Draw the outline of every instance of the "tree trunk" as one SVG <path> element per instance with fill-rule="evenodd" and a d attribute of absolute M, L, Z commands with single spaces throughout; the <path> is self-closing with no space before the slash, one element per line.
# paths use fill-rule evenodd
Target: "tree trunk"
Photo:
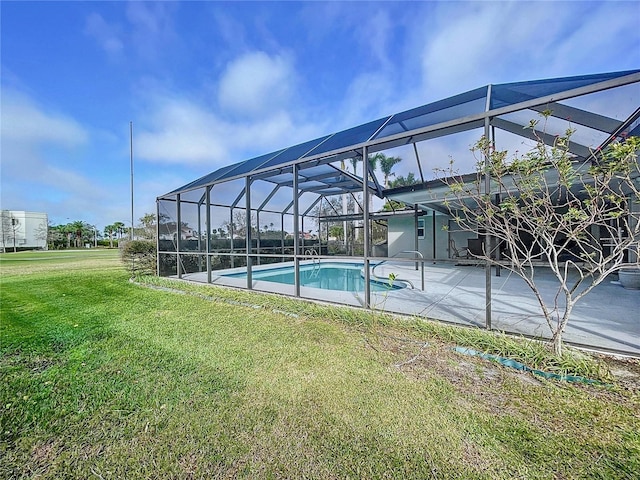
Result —
<path fill-rule="evenodd" d="M 559 357 L 562 355 L 562 329 L 557 329 L 552 338 L 552 342 L 554 351 L 554 354 Z"/>
<path fill-rule="evenodd" d="M 562 319 L 553 333 L 552 341 L 555 355 L 559 357 L 562 355 L 562 336 L 566 327 L 572 311 L 573 304 L 569 303 L 565 308 L 565 310 Z"/>

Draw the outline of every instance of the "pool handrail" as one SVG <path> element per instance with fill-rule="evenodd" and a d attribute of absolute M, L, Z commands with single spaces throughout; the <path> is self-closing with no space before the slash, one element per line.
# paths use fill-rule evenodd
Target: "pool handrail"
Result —
<path fill-rule="evenodd" d="M 379 279 L 384 279 L 384 277 L 380 277 L 375 274 L 376 268 L 390 261 L 390 259 L 395 258 L 402 254 L 407 254 L 409 253 L 414 254 L 414 257 L 418 257 L 422 260 L 424 260 L 424 256 L 421 252 L 413 250 L 404 250 L 406 251 L 401 251 L 395 254 L 389 259 L 383 261 L 373 266 L 371 270 L 371 274 L 374 278 Z M 421 261 L 421 288 L 423 292 L 425 290 L 424 269 L 424 261 Z M 402 281 L 408 283 L 415 289 L 415 287 L 411 281 L 401 278 L 397 278 L 397 280 Z"/>
<path fill-rule="evenodd" d="M 315 277 L 319 274 L 320 266 L 320 262 L 319 253 L 313 248 L 305 250 L 304 255 L 307 256 L 311 256 L 312 258 L 313 269 L 311 275 L 311 277 Z"/>

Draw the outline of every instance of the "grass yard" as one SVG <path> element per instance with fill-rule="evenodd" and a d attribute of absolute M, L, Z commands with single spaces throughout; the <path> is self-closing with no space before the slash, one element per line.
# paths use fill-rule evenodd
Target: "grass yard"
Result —
<path fill-rule="evenodd" d="M 640 395 L 637 382 L 616 378 L 617 371 L 637 379 L 638 363 L 609 361 L 605 365 L 585 356 L 576 356 L 572 373 L 587 374 L 613 382 L 612 387 L 543 380 L 450 350 L 455 345 L 529 351 L 533 342 L 519 343 L 493 334 L 272 296 L 153 278 L 132 284 L 113 250 L 0 254 L 1 282 L 0 377 L 0 478 L 420 478 L 546 479 L 551 478 L 635 478 L 640 469 Z"/>

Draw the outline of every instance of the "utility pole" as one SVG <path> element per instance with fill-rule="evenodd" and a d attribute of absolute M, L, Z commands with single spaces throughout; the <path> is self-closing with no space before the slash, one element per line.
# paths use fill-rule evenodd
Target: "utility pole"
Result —
<path fill-rule="evenodd" d="M 133 156 L 133 139 L 132 141 L 133 130 L 132 121 L 130 121 L 130 177 L 131 199 L 131 225 L 130 240 L 133 241 L 134 237 L 134 179 Z"/>

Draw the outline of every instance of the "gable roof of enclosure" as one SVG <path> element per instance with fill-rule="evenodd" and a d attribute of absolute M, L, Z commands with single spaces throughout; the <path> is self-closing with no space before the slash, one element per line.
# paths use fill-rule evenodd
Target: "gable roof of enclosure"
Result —
<path fill-rule="evenodd" d="M 470 91 L 296 145 L 223 167 L 157 198 L 171 198 L 178 194 L 232 180 L 249 176 L 280 185 L 292 185 L 292 165 L 300 165 L 301 179 L 298 185 L 301 192 L 309 191 L 326 196 L 363 190 L 362 179 L 331 164 L 338 161 L 362 155 L 362 148 L 366 146 L 369 153 L 483 127 L 487 118 L 491 119 L 494 127 L 528 138 L 531 132 L 512 120 L 497 117 L 527 109 L 541 112 L 548 109 L 552 115 L 607 134 L 603 147 L 624 132 L 631 135 L 640 133 L 638 122 L 640 107 L 627 120 L 622 121 L 559 103 L 566 99 L 640 82 L 640 69 L 625 71 L 483 86 Z M 569 150 L 576 156 L 586 158 L 590 153 L 588 146 L 572 143 Z M 375 176 L 368 186 L 375 195 L 384 196 Z"/>

